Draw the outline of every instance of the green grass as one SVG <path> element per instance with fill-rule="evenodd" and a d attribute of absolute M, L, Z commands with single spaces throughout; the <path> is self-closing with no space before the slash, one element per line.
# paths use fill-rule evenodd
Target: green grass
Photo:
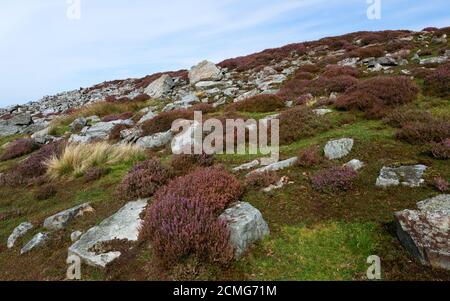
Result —
<path fill-rule="evenodd" d="M 311 228 L 286 226 L 275 236 L 263 242 L 260 250 L 249 256 L 241 265 L 247 273 L 254 275 L 254 280 L 304 280 L 354 280 L 355 276 L 364 274 L 368 266 L 366 262 L 368 257 L 373 254 L 376 249 L 376 226 L 371 224 L 327 223 L 315 226 Z"/>

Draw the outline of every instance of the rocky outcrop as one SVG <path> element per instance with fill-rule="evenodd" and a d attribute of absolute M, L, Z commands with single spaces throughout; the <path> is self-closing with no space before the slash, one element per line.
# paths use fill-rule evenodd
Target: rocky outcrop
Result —
<path fill-rule="evenodd" d="M 189 72 L 189 76 L 190 84 L 194 85 L 195 84 L 201 81 L 216 81 L 222 79 L 222 74 L 220 69 L 213 63 L 205 60 L 196 65 L 191 68 Z"/>
<path fill-rule="evenodd" d="M 242 256 L 251 244 L 255 242 L 263 239 L 270 233 L 269 228 L 262 216 L 261 212 L 248 203 L 244 202 L 239 202 L 232 207 L 226 210 L 219 218 L 227 222 L 227 227 L 230 232 L 230 242 L 234 248 L 235 252 L 235 258 L 238 259 Z"/>
<path fill-rule="evenodd" d="M 72 135 L 69 140 L 70 142 L 81 143 L 87 143 L 96 141 L 107 140 L 111 132 L 116 125 L 127 125 L 131 126 L 134 124 L 132 120 L 116 120 L 109 122 L 99 122 L 91 126 L 84 127 L 79 135 L 77 134 Z"/>
<path fill-rule="evenodd" d="M 329 141 L 326 145 L 324 149 L 325 157 L 330 160 L 333 160 L 340 159 L 350 154 L 351 151 L 353 147 L 354 141 L 353 139 L 347 138 L 337 140 Z"/>
<path fill-rule="evenodd" d="M 424 265 L 450 270 L 450 195 L 442 195 L 417 203 L 418 210 L 406 210 L 395 213 L 397 228 L 397 234 L 403 246 Z"/>
<path fill-rule="evenodd" d="M 88 212 L 93 212 L 94 210 L 89 203 L 86 203 L 63 211 L 45 219 L 43 227 L 48 230 L 53 231 L 65 229 L 70 222 L 74 219 L 83 215 Z"/>
<path fill-rule="evenodd" d="M 418 187 L 425 182 L 422 177 L 427 168 L 426 166 L 422 165 L 414 165 L 412 166 L 388 167 L 383 167 L 380 172 L 380 174 L 376 182 L 376 186 L 386 188 L 386 187 L 402 185 L 410 187 Z"/>
<path fill-rule="evenodd" d="M 167 74 L 163 75 L 158 79 L 149 84 L 145 89 L 144 92 L 148 95 L 153 98 L 161 98 L 168 95 L 167 94 L 171 91 L 174 86 L 174 82 L 172 78 L 168 75 Z"/>
<path fill-rule="evenodd" d="M 7 248 L 11 249 L 12 248 L 14 247 L 15 243 L 20 237 L 24 236 L 27 232 L 33 228 L 33 226 L 32 224 L 28 222 L 23 222 L 25 223 L 22 223 L 14 229 L 10 236 L 8 237 L 7 244 Z"/>
<path fill-rule="evenodd" d="M 86 263 L 92 266 L 105 267 L 107 264 L 120 257 L 121 252 L 117 251 L 108 251 L 110 250 L 101 251 L 101 245 L 108 242 L 125 240 L 131 242 L 137 241 L 139 232 L 139 228 L 142 222 L 140 216 L 147 204 L 147 200 L 140 200 L 128 203 L 115 214 L 101 222 L 99 225 L 90 229 L 76 242 L 69 248 L 69 255 L 75 255 L 79 257 Z"/>

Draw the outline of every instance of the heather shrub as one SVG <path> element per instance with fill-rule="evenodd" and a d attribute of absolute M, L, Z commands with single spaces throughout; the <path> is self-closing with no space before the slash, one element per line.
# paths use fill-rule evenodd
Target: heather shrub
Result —
<path fill-rule="evenodd" d="M 46 163 L 48 167 L 47 173 L 51 178 L 70 177 L 78 177 L 83 175 L 89 168 L 98 166 L 107 167 L 125 161 L 133 161 L 141 159 L 144 155 L 144 152 L 138 146 L 132 145 L 111 145 L 105 142 L 100 143 L 84 144 L 68 144 L 64 150 L 60 157 L 53 157 Z"/>
<path fill-rule="evenodd" d="M 197 112 L 199 111 L 205 114 L 211 113 L 216 111 L 216 109 L 212 104 L 204 103 L 199 103 L 194 105 L 189 109 L 192 111 Z"/>
<path fill-rule="evenodd" d="M 155 117 L 149 120 L 145 121 L 142 125 L 143 136 L 149 136 L 158 133 L 165 132 L 171 129 L 173 122 L 178 119 L 182 119 L 193 120 L 193 112 L 189 110 L 180 109 L 168 112 L 163 112 L 159 114 Z"/>
<path fill-rule="evenodd" d="M 203 153 L 204 154 L 197 154 L 192 155 L 186 154 L 175 155 L 172 157 L 171 166 L 174 171 L 177 175 L 184 175 L 193 171 L 199 167 L 211 167 L 214 163 L 214 156 Z"/>
<path fill-rule="evenodd" d="M 320 171 L 315 175 L 311 178 L 313 189 L 324 192 L 330 192 L 343 191 L 350 190 L 353 186 L 353 184 L 357 177 L 357 172 L 350 167 L 333 167 L 328 169 Z"/>
<path fill-rule="evenodd" d="M 219 264 L 228 264 L 233 258 L 233 249 L 229 242 L 229 231 L 227 230 L 226 221 L 219 219 L 213 210 L 201 199 L 180 197 L 176 194 L 169 194 L 162 200 L 154 201 L 147 210 L 144 222 L 141 229 L 140 236 L 140 240 L 148 240 L 157 257 L 164 266 L 168 267 L 174 264 L 182 262 L 193 256 L 197 261 Z"/>
<path fill-rule="evenodd" d="M 308 80 L 299 79 L 293 78 L 293 79 L 286 81 L 282 86 L 277 94 L 280 97 L 286 101 L 293 101 L 297 100 L 297 98 L 307 93 L 307 87 L 310 83 L 310 81 Z"/>
<path fill-rule="evenodd" d="M 329 95 L 333 92 L 343 93 L 348 89 L 357 85 L 358 81 L 357 79 L 351 76 L 345 75 L 342 75 L 334 77 L 326 77 L 322 76 L 315 80 L 310 82 L 307 88 L 306 87 L 307 92 L 311 93 L 316 96 L 321 95 Z"/>
<path fill-rule="evenodd" d="M 439 143 L 434 142 L 431 146 L 431 152 L 434 158 L 444 160 L 450 159 L 450 138 L 449 138 Z"/>
<path fill-rule="evenodd" d="M 322 163 L 323 159 L 320 153 L 318 145 L 315 145 L 301 151 L 298 155 L 297 165 L 303 167 L 312 167 L 316 165 Z"/>
<path fill-rule="evenodd" d="M 102 122 L 107 122 L 119 120 L 124 120 L 132 118 L 134 114 L 133 112 L 123 112 L 125 113 L 115 114 L 111 114 L 106 116 L 101 119 Z"/>
<path fill-rule="evenodd" d="M 152 98 L 148 95 L 144 93 L 142 94 L 140 94 L 134 97 L 132 101 L 135 102 L 144 102 L 151 99 Z"/>
<path fill-rule="evenodd" d="M 216 167 L 209 167 L 207 168 L 200 168 L 185 176 L 176 178 L 167 185 L 159 190 L 155 196 L 155 200 L 159 202 L 164 202 L 165 199 L 169 197 L 174 197 L 178 199 L 186 198 L 187 199 L 199 199 L 215 213 L 220 213 L 232 203 L 238 201 L 242 193 L 242 189 L 239 181 L 232 175 L 222 168 Z"/>
<path fill-rule="evenodd" d="M 424 84 L 424 92 L 429 95 L 445 98 L 450 98 L 450 64 L 446 64 L 439 67 L 435 70 L 425 77 Z"/>
<path fill-rule="evenodd" d="M 269 95 L 261 94 L 263 95 L 258 95 L 232 104 L 228 106 L 227 110 L 234 110 L 244 112 L 262 112 L 260 113 L 268 112 L 272 112 L 286 107 L 284 100 L 280 97 L 275 95 Z"/>
<path fill-rule="evenodd" d="M 247 176 L 245 180 L 245 185 L 247 189 L 255 189 L 264 188 L 269 186 L 278 182 L 279 178 L 278 173 L 275 171 L 264 171 L 266 172 L 258 173 L 252 173 Z"/>
<path fill-rule="evenodd" d="M 123 200 L 129 201 L 141 198 L 150 198 L 157 190 L 157 189 L 166 184 L 173 176 L 171 169 L 164 166 L 156 159 L 150 159 L 138 164 L 132 168 L 117 189 L 117 196 Z"/>
<path fill-rule="evenodd" d="M 110 171 L 110 169 L 109 168 L 99 167 L 92 167 L 88 169 L 87 169 L 85 173 L 84 174 L 84 180 L 86 183 L 91 182 L 98 180 L 109 173 Z"/>
<path fill-rule="evenodd" d="M 374 46 L 372 47 L 358 48 L 348 53 L 348 57 L 359 57 L 360 59 L 371 58 L 369 57 L 374 57 L 376 58 L 385 56 L 385 53 L 383 48 L 378 46 Z"/>
<path fill-rule="evenodd" d="M 310 137 L 330 128 L 330 124 L 324 117 L 318 116 L 309 108 L 298 106 L 300 107 L 295 107 L 280 114 L 279 119 L 280 124 L 279 128 L 280 138 L 280 144 L 288 144 L 296 141 L 300 139 Z"/>
<path fill-rule="evenodd" d="M 36 150 L 39 149 L 39 145 L 32 139 L 28 138 L 21 138 L 9 143 L 6 149 L 5 149 L 0 157 L 0 161 L 5 161 L 20 157 L 28 154 L 31 153 Z"/>
<path fill-rule="evenodd" d="M 299 67 L 297 73 L 300 72 L 316 73 L 320 71 L 321 69 L 320 67 L 314 64 L 306 64 Z"/>
<path fill-rule="evenodd" d="M 45 184 L 38 187 L 34 192 L 34 197 L 35 199 L 40 201 L 47 200 L 56 195 L 57 193 L 57 185 L 52 183 L 48 183 L 50 184 Z"/>
<path fill-rule="evenodd" d="M 426 122 L 412 122 L 405 125 L 397 132 L 396 137 L 397 139 L 413 144 L 433 142 L 439 143 L 446 139 L 450 138 L 450 123 L 442 119 L 431 119 Z"/>
<path fill-rule="evenodd" d="M 329 65 L 327 65 L 325 70 L 322 74 L 323 77 L 335 77 L 345 75 L 357 78 L 360 74 L 359 70 L 353 67 L 349 66 Z"/>
<path fill-rule="evenodd" d="M 293 78 L 300 80 L 310 80 L 314 79 L 315 75 L 315 74 L 309 72 L 301 71 L 296 73 L 295 74 Z"/>
<path fill-rule="evenodd" d="M 384 122 L 395 128 L 400 128 L 409 123 L 414 122 L 421 122 L 425 123 L 435 118 L 428 112 L 421 111 L 402 108 L 398 108 L 388 113 L 384 119 Z"/>
<path fill-rule="evenodd" d="M 444 193 L 448 191 L 449 191 L 450 185 L 448 181 L 440 177 L 436 177 L 438 178 L 435 178 L 433 184 L 436 189 L 441 192 Z"/>

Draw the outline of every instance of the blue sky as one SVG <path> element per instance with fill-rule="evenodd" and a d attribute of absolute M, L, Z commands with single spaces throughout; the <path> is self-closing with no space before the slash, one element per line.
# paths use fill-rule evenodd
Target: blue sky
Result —
<path fill-rule="evenodd" d="M 1 0 L 0 5 L 0 106 L 37 100 L 42 96 L 87 86 L 108 80 L 142 76 L 160 71 L 188 68 L 202 59 L 207 59 L 217 62 L 225 59 L 291 43 L 310 40 L 362 30 L 405 29 L 419 30 L 428 26 L 444 27 L 450 25 L 450 0 L 381 0 L 381 20 L 369 20 L 367 16 L 368 0 L 172 0 L 168 1 L 144 0 L 80 0 L 80 19 L 71 19 L 66 16 L 71 0 Z"/>

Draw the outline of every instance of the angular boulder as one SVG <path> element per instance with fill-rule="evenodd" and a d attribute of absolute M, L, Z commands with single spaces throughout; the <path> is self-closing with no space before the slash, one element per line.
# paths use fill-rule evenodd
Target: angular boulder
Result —
<path fill-rule="evenodd" d="M 342 139 L 329 141 L 326 145 L 324 149 L 325 157 L 330 160 L 333 160 L 340 159 L 350 154 L 354 144 L 354 140 L 349 138 L 344 138 Z"/>
<path fill-rule="evenodd" d="M 404 186 L 413 187 L 417 187 L 421 186 L 424 182 L 422 177 L 428 166 L 420 165 L 414 165 L 412 166 L 388 167 L 382 168 L 376 182 L 376 186 L 381 187 L 399 186 L 400 184 Z"/>
<path fill-rule="evenodd" d="M 43 226 L 46 230 L 55 231 L 65 229 L 70 222 L 77 217 L 81 216 L 85 213 L 94 211 L 88 202 L 84 204 L 80 205 L 63 211 L 45 219 Z"/>
<path fill-rule="evenodd" d="M 19 114 L 12 117 L 9 121 L 10 124 L 14 125 L 23 126 L 27 126 L 33 123 L 31 115 L 27 113 L 23 113 L 25 114 Z"/>
<path fill-rule="evenodd" d="M 141 148 L 148 149 L 153 149 L 163 147 L 171 142 L 173 135 L 171 131 L 169 130 L 170 131 L 155 134 L 153 135 L 140 138 L 136 141 L 136 145 L 140 146 Z"/>
<path fill-rule="evenodd" d="M 190 82 L 192 85 L 198 83 L 196 82 L 205 81 L 212 81 L 210 80 L 216 81 L 221 79 L 222 78 L 222 74 L 220 69 L 213 63 L 205 60 L 194 66 L 190 69 L 189 74 L 189 78 Z"/>
<path fill-rule="evenodd" d="M 79 240 L 69 247 L 69 255 L 75 255 L 79 257 L 86 263 L 91 266 L 104 267 L 109 263 L 118 258 L 122 253 L 118 251 L 108 251 L 100 252 L 94 250 L 102 247 L 102 244 L 118 240 L 125 240 L 133 242 L 138 240 L 139 228 L 142 222 L 140 216 L 147 205 L 147 200 L 136 200 L 138 201 L 128 203 L 116 213 L 103 221 L 99 225 L 92 228 L 82 235 Z"/>
<path fill-rule="evenodd" d="M 69 128 L 73 131 L 79 131 L 83 129 L 87 124 L 87 120 L 85 119 L 86 118 L 80 117 L 76 119 L 69 125 Z"/>
<path fill-rule="evenodd" d="M 22 223 L 14 229 L 10 236 L 8 237 L 7 244 L 7 248 L 11 249 L 12 248 L 13 248 L 15 243 L 17 240 L 18 239 L 24 235 L 30 230 L 34 227 L 33 226 L 32 224 L 28 222 L 23 222 L 25 223 Z"/>
<path fill-rule="evenodd" d="M 230 232 L 230 242 L 234 248 L 235 252 L 235 258 L 238 259 L 242 256 L 251 244 L 262 239 L 270 234 L 269 228 L 262 216 L 261 212 L 250 204 L 245 202 L 239 202 L 227 210 L 218 218 L 227 221 L 227 227 Z"/>
<path fill-rule="evenodd" d="M 438 196 L 418 203 L 417 205 L 419 210 L 406 210 L 395 213 L 397 229 L 397 235 L 400 241 L 405 248 L 424 265 L 450 270 L 450 194 Z"/>
<path fill-rule="evenodd" d="M 144 93 L 148 94 L 150 97 L 155 98 L 160 98 L 167 95 L 172 89 L 174 87 L 174 83 L 173 79 L 169 75 L 165 74 L 159 78 L 151 83 L 145 88 Z"/>

